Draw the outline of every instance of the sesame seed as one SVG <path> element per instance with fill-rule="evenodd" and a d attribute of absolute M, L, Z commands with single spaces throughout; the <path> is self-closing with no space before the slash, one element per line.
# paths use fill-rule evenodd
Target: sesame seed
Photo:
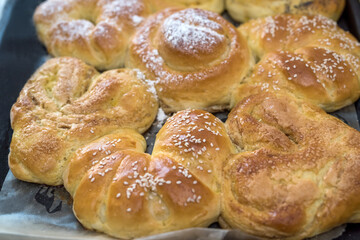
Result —
<path fill-rule="evenodd" d="M 117 193 L 116 198 L 119 198 L 121 195 L 121 193 Z"/>

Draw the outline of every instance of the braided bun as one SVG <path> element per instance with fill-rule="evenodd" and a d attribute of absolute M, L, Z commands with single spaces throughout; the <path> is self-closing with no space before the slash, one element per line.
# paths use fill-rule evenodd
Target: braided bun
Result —
<path fill-rule="evenodd" d="M 9 166 L 14 175 L 21 180 L 52 185 L 62 185 L 62 173 L 72 153 L 82 145 L 119 128 L 130 128 L 143 133 L 152 123 L 157 113 L 157 104 L 155 96 L 149 90 L 146 84 L 137 78 L 136 72 L 126 69 L 111 70 L 100 74 L 92 67 L 75 58 L 64 57 L 51 59 L 41 66 L 25 85 L 11 111 L 11 124 L 14 131 L 10 147 Z"/>
<path fill-rule="evenodd" d="M 232 18 L 236 20 L 241 22 L 245 22 L 249 20 L 249 19 L 258 18 L 279 14 L 286 13 L 298 14 L 315 15 L 319 14 L 325 16 L 334 20 L 338 20 L 343 11 L 345 4 L 345 0 L 311 0 L 313 1 L 305 0 L 254 0 L 250 1 L 246 0 L 226 0 L 226 7 L 228 11 Z"/>
<path fill-rule="evenodd" d="M 130 68 L 137 68 L 145 74 L 147 78 L 153 80 L 161 103 L 165 111 L 176 111 L 188 108 L 206 109 L 211 111 L 228 108 L 230 99 L 230 91 L 245 75 L 253 63 L 250 51 L 245 40 L 236 30 L 233 26 L 220 16 L 214 13 L 198 9 L 187 9 L 183 10 L 167 9 L 149 18 L 136 33 L 130 45 L 126 66 Z"/>
<path fill-rule="evenodd" d="M 224 178 L 222 182 L 222 210 L 221 225 L 225 227 L 238 228 L 245 232 L 265 238 L 278 239 L 304 239 L 322 233 L 347 222 L 360 222 L 359 210 L 360 206 L 360 133 L 313 105 L 293 97 L 285 92 L 272 93 L 268 92 L 250 96 L 242 101 L 232 110 L 226 123 L 227 130 L 233 142 L 240 148 L 241 152 L 229 158 L 224 168 Z"/>
<path fill-rule="evenodd" d="M 262 59 L 255 67 L 252 75 L 244 80 L 242 84 L 234 91 L 232 106 L 245 97 L 263 91 L 274 91 L 285 90 L 292 93 L 296 96 L 307 100 L 327 111 L 335 111 L 356 101 L 360 95 L 360 44 L 352 35 L 342 30 L 333 21 L 321 16 L 311 16 L 289 15 L 281 15 L 254 20 L 242 25 L 239 29 L 248 40 L 249 44 L 257 58 Z"/>
<path fill-rule="evenodd" d="M 133 130 L 119 131 L 99 139 L 78 150 L 71 160 L 64 175 L 64 182 L 66 189 L 70 192 L 74 199 L 73 209 L 76 216 L 86 228 L 97 230 L 119 238 L 132 238 L 191 227 L 206 227 L 216 220 L 220 212 L 220 181 L 222 177 L 222 165 L 225 160 L 234 149 L 222 122 L 209 113 L 198 110 L 187 110 L 178 113 L 169 119 L 158 134 L 152 155 L 144 153 L 146 144 L 142 136 Z"/>
<path fill-rule="evenodd" d="M 40 39 L 45 45 L 49 53 L 54 56 L 71 56 L 79 58 L 97 68 L 103 70 L 121 67 L 124 65 L 124 59 L 129 40 L 135 30 L 140 24 L 150 13 L 150 6 L 143 0 L 47 0 L 38 7 L 34 14 L 34 20 L 38 35 Z"/>

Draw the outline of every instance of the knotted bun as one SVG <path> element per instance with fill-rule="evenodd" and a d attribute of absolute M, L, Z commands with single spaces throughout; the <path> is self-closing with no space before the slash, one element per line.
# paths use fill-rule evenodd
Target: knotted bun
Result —
<path fill-rule="evenodd" d="M 146 143 L 142 136 L 133 130 L 121 130 L 99 139 L 78 150 L 73 156 L 64 175 L 64 183 L 66 188 L 71 194 L 74 200 L 73 209 L 76 216 L 86 228 L 97 230 L 119 238 L 132 238 L 191 227 L 206 227 L 216 220 L 220 212 L 220 183 L 222 176 L 222 164 L 234 150 L 232 143 L 226 133 L 223 123 L 211 114 L 198 110 L 186 110 L 176 114 L 167 121 L 158 134 L 152 155 L 144 153 Z"/>
<path fill-rule="evenodd" d="M 345 0 L 310 0 L 312 1 L 304 0 L 254 0 L 250 1 L 246 0 L 226 0 L 226 8 L 232 18 L 236 20 L 241 22 L 245 22 L 249 20 L 254 18 L 258 18 L 280 14 L 285 13 L 300 14 L 311 15 L 315 15 L 319 14 L 325 16 L 334 20 L 338 20 L 342 13 L 345 6 Z"/>
<path fill-rule="evenodd" d="M 124 65 L 124 59 L 129 40 L 135 30 L 140 24 L 151 12 L 151 6 L 144 0 L 48 0 L 39 5 L 34 14 L 34 20 L 39 38 L 45 45 L 49 53 L 54 56 L 71 56 L 79 58 L 97 68 L 103 70 L 121 67 Z"/>
<path fill-rule="evenodd" d="M 278 239 L 304 239 L 329 230 L 336 226 L 349 222 L 360 222 L 360 198 L 360 133 L 342 122 L 309 103 L 299 100 L 283 91 L 276 94 L 272 93 L 262 93 L 248 97 L 239 103 L 229 115 L 226 126 L 232 140 L 242 151 L 228 159 L 224 168 L 222 190 L 222 218 L 221 223 L 223 227 L 238 228 L 248 233 L 265 238 Z"/>
<path fill-rule="evenodd" d="M 68 57 L 49 59 L 38 69 L 25 85 L 11 111 L 11 124 L 14 131 L 10 147 L 9 166 L 15 176 L 21 180 L 52 185 L 62 185 L 62 173 L 71 154 L 82 145 L 119 128 L 130 128 L 142 133 L 152 124 L 157 112 L 157 101 L 154 95 L 143 81 L 137 78 L 137 73 L 131 70 L 125 69 L 112 70 L 99 74 L 94 68 L 87 65 L 80 60 Z"/>
<path fill-rule="evenodd" d="M 230 99 L 230 91 L 246 74 L 253 63 L 252 56 L 245 40 L 230 23 L 217 14 L 208 11 L 197 9 L 187 9 L 183 10 L 167 9 L 149 18 L 136 33 L 130 44 L 129 51 L 126 61 L 126 66 L 130 68 L 136 68 L 143 72 L 149 80 L 153 80 L 161 103 L 165 111 L 176 111 L 188 108 L 206 109 L 211 111 L 228 108 Z"/>
<path fill-rule="evenodd" d="M 245 79 L 241 85 L 234 92 L 232 106 L 245 97 L 263 91 L 275 91 L 284 90 L 292 93 L 296 96 L 307 100 L 327 111 L 335 111 L 356 101 L 360 95 L 360 44 L 351 34 L 340 29 L 334 21 L 321 16 L 305 16 L 284 14 L 251 21 L 240 26 L 239 30 L 246 37 L 255 56 L 261 60 L 256 65 L 251 76 Z"/>

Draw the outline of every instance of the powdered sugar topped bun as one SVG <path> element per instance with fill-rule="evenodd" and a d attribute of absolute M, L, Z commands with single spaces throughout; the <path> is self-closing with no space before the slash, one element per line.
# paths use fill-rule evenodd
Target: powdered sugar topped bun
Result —
<path fill-rule="evenodd" d="M 123 66 L 125 53 L 129 39 L 135 30 L 150 13 L 150 8 L 144 0 L 70 0 L 66 1 L 60 0 L 48 0 L 39 6 L 36 10 L 34 16 L 34 20 L 40 40 L 44 43 L 50 53 L 55 56 L 71 56 L 79 58 L 101 70 L 110 69 Z"/>
<path fill-rule="evenodd" d="M 206 109 L 212 111 L 227 108 L 229 104 L 229 92 L 236 84 L 240 82 L 253 64 L 253 60 L 245 40 L 230 23 L 217 14 L 208 11 L 197 9 L 187 9 L 183 10 L 173 9 L 168 9 L 149 18 L 136 33 L 130 44 L 129 51 L 126 62 L 127 67 L 140 69 L 150 79 L 154 80 L 156 89 L 163 108 L 166 112 L 190 108 Z"/>

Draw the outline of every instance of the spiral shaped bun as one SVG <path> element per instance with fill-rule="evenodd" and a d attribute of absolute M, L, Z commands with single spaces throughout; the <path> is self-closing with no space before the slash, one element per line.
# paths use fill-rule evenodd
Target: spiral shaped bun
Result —
<path fill-rule="evenodd" d="M 14 175 L 21 180 L 52 185 L 62 185 L 62 173 L 72 153 L 82 145 L 119 128 L 130 128 L 142 133 L 152 124 L 157 112 L 157 101 L 154 95 L 143 81 L 137 78 L 136 72 L 126 69 L 111 70 L 100 74 L 92 67 L 75 58 L 65 57 L 50 59 L 41 66 L 25 85 L 11 111 L 11 124 L 14 131 L 10 147 L 9 166 Z"/>
<path fill-rule="evenodd" d="M 241 22 L 245 22 L 251 19 L 258 18 L 280 14 L 285 13 L 300 14 L 311 15 L 315 15 L 319 14 L 325 16 L 334 20 L 338 20 L 342 13 L 345 6 L 345 0 L 313 0 L 311 1 L 305 0 L 254 0 L 250 1 L 246 0 L 226 0 L 226 6 L 227 10 L 232 18 L 236 20 Z"/>
<path fill-rule="evenodd" d="M 211 114 L 198 110 L 186 110 L 178 113 L 169 119 L 158 134 L 152 155 L 144 153 L 146 143 L 142 136 L 133 130 L 120 130 L 97 140 L 79 149 L 73 156 L 64 174 L 64 185 L 74 198 L 73 210 L 79 221 L 87 228 L 97 230 L 119 238 L 132 238 L 191 227 L 206 227 L 216 220 L 220 212 L 220 180 L 222 176 L 221 166 L 226 159 L 234 150 L 233 146 L 222 122 Z"/>
<path fill-rule="evenodd" d="M 183 10 L 167 9 L 150 17 L 137 32 L 130 44 L 129 51 L 126 61 L 126 66 L 130 68 L 136 68 L 143 72 L 147 78 L 153 80 L 161 103 L 165 111 L 176 111 L 188 108 L 206 109 L 212 111 L 228 107 L 230 99 L 230 90 L 243 78 L 253 63 L 250 51 L 245 40 L 230 23 L 217 14 L 208 11 L 197 9 L 187 9 Z"/>
<path fill-rule="evenodd" d="M 124 66 L 124 59 L 129 40 L 135 30 L 140 24 L 151 12 L 150 6 L 143 0 L 47 0 L 38 7 L 34 14 L 34 20 L 38 35 L 40 39 L 45 45 L 49 53 L 54 56 L 71 56 L 79 58 L 101 70 L 112 69 Z"/>
<path fill-rule="evenodd" d="M 237 228 L 248 233 L 265 238 L 278 239 L 305 239 L 347 222 L 360 222 L 360 198 L 360 133 L 342 122 L 314 106 L 283 92 L 255 94 L 245 99 L 236 106 L 229 115 L 226 126 L 233 142 L 237 144 L 242 151 L 228 159 L 224 169 L 224 176 L 222 187 L 222 225 L 226 227 Z"/>
<path fill-rule="evenodd" d="M 299 97 L 307 100 L 327 111 L 335 111 L 356 101 L 360 96 L 360 44 L 351 34 L 340 29 L 334 21 L 321 16 L 311 16 L 289 15 L 285 14 L 254 20 L 242 25 L 239 29 L 247 38 L 254 53 L 261 60 L 256 65 L 251 76 L 245 80 L 234 92 L 233 106 L 246 96 L 263 91 L 276 91 L 285 90 Z"/>

